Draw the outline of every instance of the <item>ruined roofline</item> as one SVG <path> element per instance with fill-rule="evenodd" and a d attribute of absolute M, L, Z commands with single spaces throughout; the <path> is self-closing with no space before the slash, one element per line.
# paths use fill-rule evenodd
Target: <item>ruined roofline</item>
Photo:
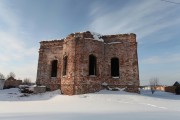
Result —
<path fill-rule="evenodd" d="M 118 34 L 106 35 L 101 36 L 104 37 L 113 37 L 117 36 L 121 37 L 132 36 L 136 37 L 136 34 L 134 33 L 127 33 L 123 34 Z"/>
<path fill-rule="evenodd" d="M 96 40 L 102 42 L 106 42 L 104 43 L 108 42 L 107 39 L 109 39 L 113 41 L 115 41 L 111 39 L 117 39 L 116 41 L 121 39 L 122 40 L 126 40 L 130 42 L 136 42 L 136 34 L 132 33 L 119 34 L 107 35 L 102 35 L 98 33 L 89 31 L 85 31 L 87 32 L 78 32 L 69 34 L 65 39 L 65 40 L 67 39 L 71 39 L 75 37 L 81 38 L 88 39 Z"/>
<path fill-rule="evenodd" d="M 93 38 L 93 36 L 95 40 L 98 39 L 98 40 L 103 42 L 104 40 L 104 38 L 108 38 L 119 37 L 131 37 L 129 36 L 134 37 L 136 38 L 136 34 L 134 33 L 117 34 L 107 35 L 102 35 L 98 33 L 89 31 L 85 31 L 83 32 L 78 32 L 72 33 L 68 35 L 64 38 L 62 39 L 55 39 L 53 40 L 41 41 L 40 44 L 56 43 L 58 43 L 64 42 L 64 40 L 69 38 L 70 36 L 70 38 L 78 36 L 78 37 L 82 37 L 87 38 L 87 37 L 89 38 Z"/>
<path fill-rule="evenodd" d="M 49 40 L 45 41 L 47 40 L 40 41 L 40 43 L 50 43 L 55 42 L 53 43 L 58 42 L 63 42 L 64 41 L 64 37 L 63 39 L 57 39 Z"/>
<path fill-rule="evenodd" d="M 55 47 L 55 46 L 62 47 L 64 42 L 64 39 L 57 40 L 56 38 L 56 40 L 46 41 L 41 41 L 40 44 L 40 49 L 44 48 Z"/>
<path fill-rule="evenodd" d="M 107 35 L 103 35 L 99 33 L 96 33 L 102 36 L 108 36 L 106 37 L 111 36 L 127 36 L 132 35 L 136 36 L 136 34 L 135 33 L 131 33 L 117 34 L 113 34 Z M 82 32 L 77 32 L 69 34 L 69 35 L 76 34 L 89 33 L 95 33 L 97 32 L 89 31 L 84 31 Z"/>

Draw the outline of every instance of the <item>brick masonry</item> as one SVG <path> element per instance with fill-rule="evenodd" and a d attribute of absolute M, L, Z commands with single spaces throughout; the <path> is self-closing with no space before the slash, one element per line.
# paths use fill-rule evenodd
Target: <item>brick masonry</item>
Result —
<path fill-rule="evenodd" d="M 44 85 L 51 90 L 61 89 L 61 92 L 68 95 L 80 94 L 94 92 L 98 91 L 103 89 L 102 83 L 106 83 L 110 86 L 123 87 L 127 87 L 126 91 L 133 92 L 138 92 L 139 80 L 138 62 L 137 49 L 136 35 L 132 33 L 130 34 L 105 35 L 101 36 L 102 42 L 96 39 L 91 32 L 87 31 L 88 32 L 81 32 L 73 33 L 69 35 L 65 38 L 60 40 L 44 41 L 40 42 L 39 57 L 36 83 L 39 85 Z M 89 75 L 89 55 L 94 55 L 97 59 L 97 73 L 94 77 Z M 111 75 L 111 59 L 115 57 L 119 59 L 119 78 L 113 78 Z M 57 73 L 57 77 L 51 77 L 51 69 L 52 65 L 51 64 L 53 60 L 58 60 Z M 67 66 L 67 74 L 63 77 L 63 57 L 67 56 L 68 65 Z"/>

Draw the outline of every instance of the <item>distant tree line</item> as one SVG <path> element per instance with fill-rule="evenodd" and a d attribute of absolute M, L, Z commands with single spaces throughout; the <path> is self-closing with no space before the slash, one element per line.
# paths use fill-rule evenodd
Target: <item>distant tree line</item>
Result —
<path fill-rule="evenodd" d="M 154 94 L 154 93 L 156 90 L 156 88 L 159 84 L 159 79 L 156 77 L 152 78 L 151 77 L 150 81 L 149 81 L 152 94 Z"/>
<path fill-rule="evenodd" d="M 0 79 L 5 79 L 5 77 L 1 72 L 0 75 Z"/>
<path fill-rule="evenodd" d="M 7 76 L 6 78 L 1 72 L 0 75 L 0 79 L 7 79 L 11 77 L 15 78 L 16 76 L 14 72 L 10 72 Z M 32 82 L 30 78 L 26 78 L 24 79 L 22 84 L 25 85 L 31 85 L 32 83 Z"/>

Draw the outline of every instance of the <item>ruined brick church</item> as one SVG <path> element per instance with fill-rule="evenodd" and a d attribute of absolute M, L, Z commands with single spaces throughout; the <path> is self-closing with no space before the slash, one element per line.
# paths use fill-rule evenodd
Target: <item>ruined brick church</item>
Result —
<path fill-rule="evenodd" d="M 132 33 L 130 34 L 103 35 L 102 35 L 87 31 L 85 32 L 81 32 L 73 33 L 69 35 L 64 39 L 48 41 L 44 41 L 40 42 L 39 57 L 37 75 L 37 79 L 36 81 L 37 85 L 45 85 L 49 90 L 53 90 L 60 89 L 63 94 L 71 95 L 95 92 L 103 89 L 103 84 L 113 87 L 126 88 L 127 91 L 132 92 L 138 92 L 139 80 L 138 62 L 137 49 L 136 35 Z"/>

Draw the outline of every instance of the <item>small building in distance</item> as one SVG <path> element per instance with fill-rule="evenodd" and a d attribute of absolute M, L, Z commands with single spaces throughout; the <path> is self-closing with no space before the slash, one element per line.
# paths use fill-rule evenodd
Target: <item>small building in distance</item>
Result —
<path fill-rule="evenodd" d="M 22 80 L 17 80 L 13 77 L 9 77 L 6 81 L 5 79 L 4 88 L 4 89 L 11 88 L 15 88 L 20 87 L 18 86 L 22 84 Z"/>
<path fill-rule="evenodd" d="M 173 85 L 174 86 L 180 86 L 180 81 L 176 81 Z"/>
<path fill-rule="evenodd" d="M 180 81 L 176 81 L 173 86 L 177 87 L 175 89 L 175 93 L 178 95 L 180 95 Z"/>
<path fill-rule="evenodd" d="M 37 75 L 37 79 L 36 81 L 37 85 L 42 85 L 46 86 L 50 90 L 61 89 L 61 93 L 69 95 L 80 94 L 95 92 L 103 89 L 102 83 L 106 83 L 108 86 L 112 87 L 127 88 L 126 90 L 130 92 L 139 92 L 139 76 L 138 63 L 137 46 L 136 35 L 132 33 L 128 34 L 105 35 L 101 35 L 90 31 L 82 32 L 73 33 L 69 35 L 64 39 L 48 41 L 44 41 L 40 42 L 39 57 Z"/>
<path fill-rule="evenodd" d="M 180 95 L 180 81 L 176 81 L 172 86 L 169 86 L 165 87 L 165 91 L 168 92 L 174 93 L 178 95 Z"/>

